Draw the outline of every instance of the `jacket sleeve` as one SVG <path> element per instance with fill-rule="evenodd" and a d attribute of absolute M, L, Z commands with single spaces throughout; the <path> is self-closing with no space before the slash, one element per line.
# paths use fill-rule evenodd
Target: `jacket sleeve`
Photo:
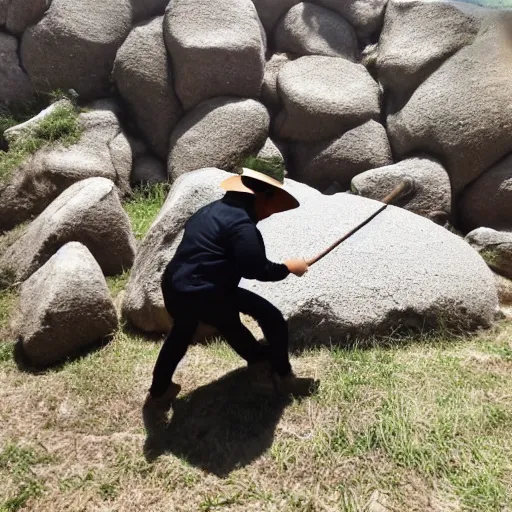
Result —
<path fill-rule="evenodd" d="M 230 229 L 227 242 L 229 252 L 242 277 L 261 281 L 272 282 L 280 281 L 286 278 L 290 273 L 286 265 L 274 263 L 267 259 L 265 248 L 262 236 L 256 226 L 250 222 L 243 222 L 237 224 Z"/>

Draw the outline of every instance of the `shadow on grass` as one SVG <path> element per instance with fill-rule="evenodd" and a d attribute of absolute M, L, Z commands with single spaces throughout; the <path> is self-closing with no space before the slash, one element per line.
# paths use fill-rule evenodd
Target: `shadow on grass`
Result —
<path fill-rule="evenodd" d="M 233 470 L 246 466 L 259 457 L 272 445 L 277 424 L 290 400 L 258 388 L 253 377 L 246 367 L 229 373 L 220 379 L 197 389 L 188 395 L 176 400 L 172 407 L 170 423 L 159 423 L 157 418 L 146 411 L 143 413 L 147 434 L 144 450 L 147 461 L 154 461 L 162 454 L 171 453 L 196 467 L 221 477 L 227 477 Z"/>
<path fill-rule="evenodd" d="M 23 348 L 23 344 L 21 340 L 16 341 L 13 345 L 13 359 L 17 367 L 21 372 L 34 374 L 35 375 L 43 375 L 50 372 L 54 372 L 62 370 L 70 363 L 81 360 L 105 348 L 112 340 L 114 336 L 113 335 L 78 350 L 69 356 L 54 363 L 45 365 L 35 365 L 26 354 Z"/>

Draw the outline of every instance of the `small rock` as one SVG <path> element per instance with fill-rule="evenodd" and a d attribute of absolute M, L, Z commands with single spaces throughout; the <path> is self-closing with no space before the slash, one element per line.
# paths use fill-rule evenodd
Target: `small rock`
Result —
<path fill-rule="evenodd" d="M 466 237 L 466 241 L 476 249 L 492 270 L 508 278 L 512 278 L 512 232 L 501 232 L 488 228 L 479 228 L 469 233 Z"/>
<path fill-rule="evenodd" d="M 464 228 L 468 231 L 482 226 L 505 231 L 512 231 L 512 153 L 489 169 L 479 178 L 463 191 L 460 206 L 460 215 Z"/>
<path fill-rule="evenodd" d="M 408 159 L 393 165 L 370 170 L 360 174 L 353 178 L 351 188 L 353 193 L 373 199 L 380 200 L 388 195 L 404 178 L 409 177 L 415 181 L 415 190 L 413 195 L 406 198 L 398 204 L 410 211 L 428 218 L 437 219 L 438 223 L 444 223 L 451 213 L 451 190 L 449 177 L 443 166 L 432 158 L 418 157 Z"/>
<path fill-rule="evenodd" d="M 38 367 L 52 365 L 74 355 L 85 348 L 106 338 L 116 330 L 118 323 L 116 313 L 105 279 L 98 264 L 86 247 L 77 242 L 72 242 L 63 247 L 42 267 L 23 284 L 20 291 L 19 310 L 13 326 L 14 333 L 21 342 L 25 353 L 32 364 Z"/>
<path fill-rule="evenodd" d="M 278 75 L 283 66 L 294 59 L 290 55 L 286 54 L 275 53 L 266 64 L 265 68 L 264 79 L 261 92 L 261 99 L 265 106 L 271 110 L 274 110 L 278 108 L 280 104 L 277 88 L 277 81 Z"/>

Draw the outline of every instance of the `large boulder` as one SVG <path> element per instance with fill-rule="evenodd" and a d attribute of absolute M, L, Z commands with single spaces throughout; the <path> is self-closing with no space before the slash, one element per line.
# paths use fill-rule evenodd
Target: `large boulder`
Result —
<path fill-rule="evenodd" d="M 132 11 L 130 0 L 105 1 L 101 0 L 53 0 L 50 7 L 41 21 L 26 30 L 23 36 L 21 52 L 23 63 L 36 90 L 51 92 L 56 89 L 74 89 L 84 98 L 96 97 L 110 94 L 110 76 L 117 51 L 130 31 L 132 19 Z"/>
<path fill-rule="evenodd" d="M 451 4 L 440 2 L 434 2 L 391 0 L 387 6 L 384 25 L 379 42 L 377 62 L 379 80 L 386 90 L 391 91 L 394 96 L 406 98 L 434 71 L 447 59 L 463 47 L 473 42 L 480 26 L 479 18 L 473 15 L 461 4 Z"/>
<path fill-rule="evenodd" d="M 63 247 L 42 267 L 27 280 L 21 287 L 18 312 L 13 329 L 17 339 L 21 341 L 25 354 L 33 365 L 38 367 L 51 365 L 74 355 L 90 345 L 103 340 L 114 332 L 118 323 L 116 312 L 104 277 L 98 264 L 86 247 L 77 242 L 72 242 Z"/>
<path fill-rule="evenodd" d="M 290 53 L 298 56 L 311 55 L 321 55 L 344 58 L 355 61 L 358 50 L 358 42 L 352 26 L 340 16 L 329 10 L 308 2 L 303 2 L 291 8 L 278 24 L 275 31 L 276 51 L 284 53 Z"/>
<path fill-rule="evenodd" d="M 103 177 L 112 180 L 123 195 L 130 191 L 130 178 L 132 162 L 130 144 L 122 132 L 117 113 L 117 106 L 110 102 L 103 101 L 91 104 L 91 110 L 79 115 L 79 123 L 83 131 L 79 142 L 71 146 L 51 145 L 40 150 L 26 160 L 13 172 L 8 180 L 0 183 L 0 230 L 7 230 L 43 211 L 58 195 L 75 182 L 92 177 Z"/>
<path fill-rule="evenodd" d="M 252 0 L 257 10 L 260 20 L 268 34 L 272 32 L 279 19 L 292 7 L 300 2 L 300 0 Z"/>
<path fill-rule="evenodd" d="M 302 141 L 317 141 L 335 137 L 372 119 L 378 119 L 380 115 L 379 88 L 364 66 L 341 58 L 318 56 L 306 56 L 289 63 L 284 66 L 278 76 L 278 91 L 283 107 L 276 121 L 276 130 L 281 138 Z"/>
<path fill-rule="evenodd" d="M 12 0 L 10 4 L 8 14 L 6 20 L 6 27 L 9 32 L 19 36 L 21 36 L 27 27 L 33 25 L 39 21 L 49 7 L 52 0 Z"/>
<path fill-rule="evenodd" d="M 222 197 L 224 192 L 218 185 L 231 174 L 218 169 L 201 169 L 182 176 L 175 182 L 167 199 L 159 214 L 139 248 L 123 301 L 123 315 L 132 325 L 146 332 L 165 332 L 171 327 L 171 320 L 164 307 L 161 289 L 161 278 L 166 266 L 174 254 L 181 240 L 185 222 L 200 208 Z M 287 180 L 287 184 L 302 204 L 314 197 L 320 196 L 318 192 L 306 186 Z"/>
<path fill-rule="evenodd" d="M 16 38 L 10 35 L 4 33 L 0 33 L 0 103 L 6 103 L 24 101 L 30 99 L 34 94 L 34 92 L 28 76 L 21 67 L 18 55 L 18 42 Z"/>
<path fill-rule="evenodd" d="M 468 231 L 482 226 L 502 230 L 512 230 L 512 153 L 487 171 L 473 183 L 466 188 L 463 192 L 459 210 L 460 218 L 464 227 Z"/>
<path fill-rule="evenodd" d="M 479 228 L 469 233 L 466 237 L 466 241 L 476 249 L 491 268 L 496 272 L 508 278 L 512 279 L 512 232 L 502 232 L 487 228 Z"/>
<path fill-rule="evenodd" d="M 491 166 L 512 151 L 512 89 L 509 85 L 512 74 L 512 48 L 509 32 L 512 28 L 512 13 L 499 11 L 479 34 L 472 45 L 464 47 L 448 60 L 423 83 L 415 91 L 403 109 L 388 117 L 388 134 L 394 151 L 400 159 L 419 150 L 435 156 L 443 162 L 450 176 L 454 195 L 457 199 L 461 191 Z"/>
<path fill-rule="evenodd" d="M 219 0 L 215 2 L 208 0 L 173 0 L 166 11 L 164 30 L 166 44 L 172 59 L 176 92 L 184 107 L 188 110 L 198 105 L 201 101 L 219 96 L 258 97 L 263 79 L 265 62 L 266 38 L 255 8 L 250 0 Z"/>
<path fill-rule="evenodd" d="M 385 7 L 389 0 L 352 0 L 348 1 L 342 0 L 314 0 L 319 4 L 338 13 L 350 23 L 355 28 L 358 35 L 363 41 L 371 40 L 376 34 L 382 25 Z"/>
<path fill-rule="evenodd" d="M 166 158 L 168 154 L 169 142 L 172 130 L 182 115 L 181 105 L 173 90 L 172 79 L 167 52 L 163 37 L 163 17 L 158 17 L 145 24 L 135 27 L 122 45 L 117 54 L 114 67 L 114 77 L 120 93 L 129 106 L 134 115 L 137 124 L 152 148 L 162 158 Z"/>
<path fill-rule="evenodd" d="M 402 206 L 408 210 L 444 224 L 450 217 L 451 209 L 451 190 L 449 177 L 444 167 L 438 162 L 431 158 L 425 157 L 417 157 L 408 159 L 396 164 L 369 170 L 353 178 L 351 188 L 354 193 L 373 199 L 380 200 L 388 195 L 404 178 L 409 177 L 415 181 L 415 190 L 412 197 L 404 198 L 407 202 Z"/>
<path fill-rule="evenodd" d="M 390 147 L 385 128 L 376 121 L 371 120 L 364 124 L 345 133 L 341 137 L 311 144 L 301 143 L 295 144 L 291 152 L 293 174 L 293 178 L 324 191 L 336 181 L 343 190 L 348 190 L 353 177 L 367 170 L 388 165 L 393 163 Z"/>
<path fill-rule="evenodd" d="M 318 340 L 331 344 L 344 344 L 349 337 L 358 339 L 391 332 L 401 328 L 426 329 L 440 327 L 472 328 L 490 325 L 498 310 L 497 292 L 492 273 L 477 253 L 461 239 L 442 227 L 400 208 L 389 207 L 370 223 L 323 259 L 311 267 L 306 275 L 300 279 L 292 276 L 280 283 L 262 283 L 245 280 L 242 285 L 266 298 L 278 307 L 289 321 L 292 339 Z M 261 227 L 270 258 L 277 262 L 291 254 L 310 258 L 378 210 L 383 205 L 372 200 L 347 194 L 312 198 L 297 209 L 263 221 Z"/>
<path fill-rule="evenodd" d="M 261 91 L 261 101 L 271 110 L 276 110 L 279 106 L 280 103 L 277 88 L 277 81 L 279 73 L 283 66 L 292 60 L 293 60 L 292 56 L 285 54 L 275 53 L 266 64 L 265 68 L 263 85 Z"/>
<path fill-rule="evenodd" d="M 220 97 L 215 99 L 203 102 L 179 122 L 172 134 L 168 164 L 169 179 L 174 180 L 182 174 L 190 171 L 208 167 L 216 167 L 228 170 L 233 170 L 242 157 L 259 150 L 267 140 L 270 119 L 266 108 L 256 100 Z"/>
<path fill-rule="evenodd" d="M 0 271 L 10 270 L 18 281 L 24 281 L 48 261 L 56 251 L 69 242 L 80 242 L 88 248 L 106 275 L 115 275 L 131 268 L 135 257 L 136 245 L 129 219 L 122 207 L 117 191 L 113 182 L 104 178 L 90 178 L 76 183 L 67 189 L 39 216 L 32 222 L 24 233 L 6 252 L 0 259 Z"/>

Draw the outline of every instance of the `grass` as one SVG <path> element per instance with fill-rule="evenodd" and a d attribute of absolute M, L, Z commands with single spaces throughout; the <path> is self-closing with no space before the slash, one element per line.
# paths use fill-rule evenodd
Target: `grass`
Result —
<path fill-rule="evenodd" d="M 140 187 L 134 191 L 131 198 L 124 203 L 125 210 L 130 218 L 134 234 L 139 241 L 144 237 L 156 217 L 160 211 L 164 203 L 170 188 L 170 184 L 157 184 L 155 185 L 148 185 Z"/>
<path fill-rule="evenodd" d="M 0 397 L 3 431 L 0 448 L 0 510 L 77 510 L 77 503 L 112 510 L 166 510 L 295 511 L 366 510 L 374 500 L 385 503 L 388 510 L 426 510 L 499 511 L 512 509 L 512 371 L 511 323 L 506 323 L 474 337 L 416 339 L 390 348 L 352 349 L 314 349 L 293 358 L 298 373 L 318 376 L 322 383 L 317 397 L 284 404 L 254 390 L 237 357 L 222 343 L 193 347 L 176 375 L 184 390 L 165 430 L 146 430 L 140 411 L 160 345 L 121 330 L 107 347 L 40 375 L 20 372 L 12 358 L 0 357 Z"/>
<path fill-rule="evenodd" d="M 221 341 L 192 347 L 175 375 L 183 390 L 165 426 L 158 427 L 143 418 L 141 408 L 161 344 L 120 328 L 110 345 L 38 375 L 26 372 L 16 365 L 7 325 L 17 297 L 16 287 L 0 292 L 0 511 L 140 510 L 325 512 L 330 511 L 512 511 L 512 324 L 510 320 L 471 337 L 442 334 L 387 341 L 385 347 L 374 344 L 366 349 L 314 348 L 294 356 L 293 364 L 298 374 L 318 377 L 322 383 L 317 396 L 301 401 L 285 402 L 260 392 L 253 384 L 237 356 Z M 144 236 L 164 202 L 168 187 L 160 186 L 138 190 L 125 205 L 139 239 Z M 107 280 L 112 295 L 117 296 L 127 283 L 128 273 Z M 0 250 L 13 241 L 18 234 L 13 231 L 0 240 Z"/>
<path fill-rule="evenodd" d="M 59 106 L 49 115 L 40 121 L 29 134 L 11 143 L 7 151 L 0 151 L 0 182 L 8 179 L 16 168 L 28 157 L 43 147 L 58 142 L 66 147 L 77 142 L 80 138 L 82 131 L 78 123 L 79 108 L 72 106 Z M 34 110 L 34 105 L 30 104 L 22 109 L 21 115 L 18 110 L 14 113 L 4 109 L 0 113 L 0 126 L 1 134 L 6 129 L 29 119 L 39 112 L 41 106 L 37 102 L 38 110 Z"/>

